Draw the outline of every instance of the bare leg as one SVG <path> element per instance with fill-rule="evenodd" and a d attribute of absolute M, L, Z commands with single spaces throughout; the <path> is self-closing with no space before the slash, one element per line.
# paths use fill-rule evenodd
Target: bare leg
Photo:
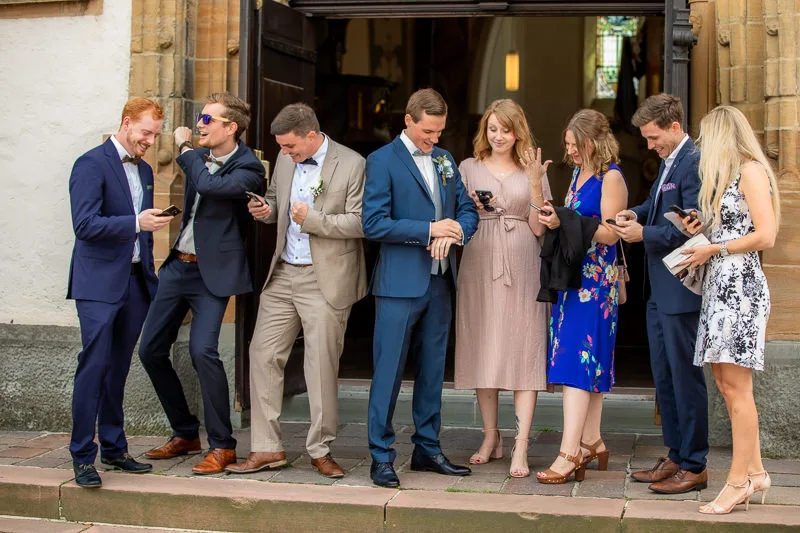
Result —
<path fill-rule="evenodd" d="M 514 392 L 515 413 L 517 432 L 515 447 L 512 453 L 510 472 L 513 476 L 522 477 L 529 475 L 529 471 L 527 459 L 528 445 L 528 441 L 535 410 L 537 395 L 536 391 L 519 390 Z"/>
<path fill-rule="evenodd" d="M 476 394 L 483 425 L 484 439 L 479 449 L 471 458 L 469 463 L 476 464 L 481 464 L 489 460 L 499 441 L 498 422 L 498 389 L 476 389 Z"/>
<path fill-rule="evenodd" d="M 574 456 L 580 453 L 579 446 L 586 422 L 591 400 L 591 392 L 567 386 L 562 386 L 563 402 L 564 429 L 560 449 L 565 455 Z M 574 467 L 573 463 L 560 456 L 555 459 L 550 469 L 561 474 L 567 473 Z M 537 476 L 546 478 L 545 472 L 539 472 Z"/>
<path fill-rule="evenodd" d="M 592 445 L 601 440 L 600 429 L 601 425 L 603 401 L 604 393 L 590 393 L 590 398 L 589 407 L 586 420 L 581 438 L 581 442 L 588 445 Z M 594 451 L 601 452 L 607 449 L 603 442 Z M 582 450 L 585 457 L 588 453 L 588 450 Z"/>

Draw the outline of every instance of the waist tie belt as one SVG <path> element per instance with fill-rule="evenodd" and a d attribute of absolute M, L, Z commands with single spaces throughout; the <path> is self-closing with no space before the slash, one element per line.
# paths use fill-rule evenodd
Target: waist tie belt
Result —
<path fill-rule="evenodd" d="M 507 233 L 513 231 L 516 226 L 515 222 L 528 222 L 528 218 L 523 216 L 504 214 L 487 214 L 480 216 L 480 221 L 489 220 L 497 220 L 500 224 L 494 224 L 494 233 L 493 237 L 496 241 L 498 245 L 493 246 L 492 261 L 492 281 L 496 280 L 502 277 L 505 286 L 512 286 L 512 280 L 511 273 L 506 252 L 508 246 Z"/>

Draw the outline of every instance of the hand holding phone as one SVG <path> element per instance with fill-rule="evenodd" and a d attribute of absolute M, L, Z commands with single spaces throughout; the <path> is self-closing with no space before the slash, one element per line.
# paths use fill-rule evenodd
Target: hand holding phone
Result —
<path fill-rule="evenodd" d="M 176 216 L 183 211 L 175 205 L 169 205 L 169 206 L 156 215 L 155 216 L 163 217 L 170 216 Z"/>
<path fill-rule="evenodd" d="M 619 226 L 618 225 L 615 219 L 611 218 L 609 218 L 605 220 L 605 221 L 607 224 L 615 226 Z"/>
<path fill-rule="evenodd" d="M 475 190 L 476 195 L 486 211 L 489 212 L 496 210 L 493 206 L 489 205 L 490 202 L 493 197 L 493 193 L 489 190 Z"/>
<path fill-rule="evenodd" d="M 690 217 L 693 221 L 697 219 L 689 212 L 676 205 L 669 205 L 668 209 L 682 218 Z"/>
<path fill-rule="evenodd" d="M 547 216 L 551 215 L 553 211 L 540 207 L 533 203 L 529 203 L 529 206 Z"/>
<path fill-rule="evenodd" d="M 248 197 L 250 199 L 256 202 L 260 205 L 265 205 L 263 198 L 256 194 L 250 191 L 245 191 L 245 193 Z"/>

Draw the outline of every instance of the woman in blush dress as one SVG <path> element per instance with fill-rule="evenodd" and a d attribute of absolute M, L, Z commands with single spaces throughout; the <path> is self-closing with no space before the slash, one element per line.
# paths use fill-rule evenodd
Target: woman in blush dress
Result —
<path fill-rule="evenodd" d="M 548 363 L 548 383 L 562 385 L 564 426 L 559 455 L 549 469 L 536 475 L 540 483 L 554 484 L 565 483 L 574 471 L 576 480 L 582 481 L 586 465 L 596 457 L 600 470 L 607 469 L 609 453 L 600 437 L 600 428 L 603 394 L 611 389 L 614 382 L 614 366 L 613 359 L 616 336 L 617 304 L 616 231 L 601 222 L 592 239 L 592 243 L 581 264 L 581 287 L 560 292 L 550 320 L 550 343 Z M 570 120 L 564 134 L 565 161 L 575 166 L 565 205 L 579 215 L 605 221 L 626 207 L 628 194 L 624 178 L 618 165 L 619 149 L 605 116 L 597 110 L 584 109 L 576 113 Z M 539 214 L 540 221 L 552 230 L 559 227 L 560 221 L 555 211 Z"/>
<path fill-rule="evenodd" d="M 684 262 L 694 269 L 704 264 L 703 293 L 694 364 L 700 366 L 710 362 L 717 386 L 723 396 L 731 419 L 733 446 L 732 464 L 724 487 L 714 501 L 700 507 L 700 513 L 727 514 L 739 503 L 747 503 L 754 492 L 761 492 L 762 502 L 772 482 L 761 461 L 758 415 L 753 395 L 752 370 L 763 370 L 766 328 L 770 310 L 770 294 L 757 252 L 774 247 L 780 221 L 780 202 L 775 175 L 743 113 L 734 107 L 718 106 L 700 121 L 700 137 L 701 155 L 699 169 L 701 184 L 699 204 L 711 244 L 692 248 L 684 252 L 688 256 Z M 700 221 L 686 217 L 683 222 L 691 233 L 699 231 Z"/>
<path fill-rule="evenodd" d="M 537 238 L 545 231 L 530 203 L 541 205 L 551 196 L 545 173 L 550 161 L 541 163 L 541 149 L 535 150 L 523 109 L 511 99 L 493 101 L 485 111 L 474 144 L 474 157 L 463 161 L 459 168 L 466 187 L 478 207 L 481 220 L 476 234 L 465 247 L 459 272 L 456 324 L 455 383 L 457 389 L 475 389 L 483 423 L 484 440 L 477 452 L 469 459 L 471 464 L 483 464 L 503 456 L 502 439 L 498 430 L 498 390 L 513 390 L 517 431 L 509 473 L 515 477 L 529 476 L 527 457 L 528 442 L 538 391 L 546 389 L 547 305 L 536 302 L 539 286 L 540 245 Z M 475 191 L 490 191 L 493 198 L 484 206 Z"/>

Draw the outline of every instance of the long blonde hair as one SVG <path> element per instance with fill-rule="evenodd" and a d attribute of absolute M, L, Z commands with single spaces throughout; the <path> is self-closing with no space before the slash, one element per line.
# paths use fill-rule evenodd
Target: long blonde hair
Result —
<path fill-rule="evenodd" d="M 771 198 L 776 221 L 776 226 L 780 226 L 780 198 L 775 174 L 763 151 L 761 146 L 744 114 L 734 106 L 717 106 L 700 121 L 700 135 L 698 141 L 701 151 L 699 170 L 701 182 L 699 202 L 704 218 L 710 222 L 711 227 L 717 227 L 721 221 L 721 203 L 724 194 L 734 180 L 740 173 L 743 164 L 753 160 L 759 162 L 768 176 L 771 189 Z"/>
<path fill-rule="evenodd" d="M 511 131 L 516 138 L 512 157 L 517 166 L 523 167 L 523 156 L 528 148 L 536 148 L 524 111 L 513 99 L 498 99 L 489 104 L 480 122 L 479 128 L 473 142 L 475 160 L 482 160 L 488 157 L 492 150 L 488 140 L 487 130 L 489 117 L 494 114 L 501 125 Z"/>
<path fill-rule="evenodd" d="M 619 145 L 612 132 L 608 120 L 603 113 L 590 109 L 582 109 L 572 116 L 562 135 L 562 143 L 565 143 L 565 136 L 567 131 L 571 131 L 575 137 L 577 150 L 581 158 L 583 166 L 591 165 L 591 169 L 599 177 L 606 173 L 611 163 L 619 163 Z M 564 162 L 573 166 L 573 162 L 565 148 Z M 586 145 L 588 141 L 594 149 L 591 154 L 587 153 Z"/>

